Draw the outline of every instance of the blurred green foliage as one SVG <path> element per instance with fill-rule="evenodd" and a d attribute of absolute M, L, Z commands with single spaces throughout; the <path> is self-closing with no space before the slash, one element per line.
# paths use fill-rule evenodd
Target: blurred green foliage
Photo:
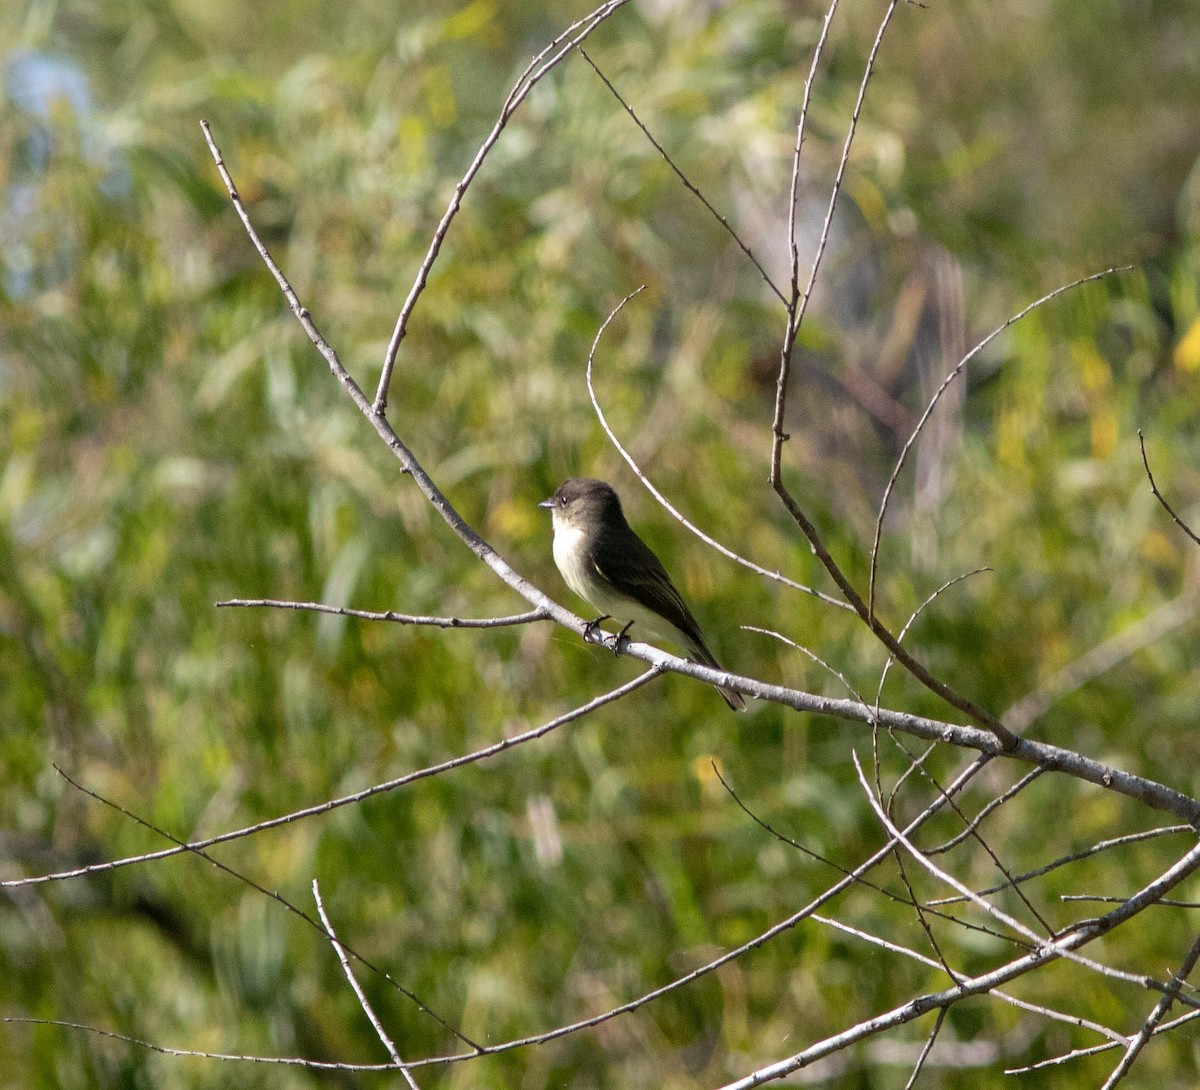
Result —
<path fill-rule="evenodd" d="M 476 617 L 523 608 L 436 518 L 327 373 L 244 236 L 203 144 L 198 119 L 209 119 L 255 223 L 321 328 L 370 391 L 398 310 L 446 202 L 527 60 L 585 7 L 469 0 L 414 4 L 28 1 L 0 10 L 0 707 L 0 845 L 3 877 L 33 875 L 165 847 L 164 839 L 69 787 L 52 765 L 178 837 L 201 837 L 305 807 L 497 741 L 617 685 L 636 669 L 547 626 L 492 632 L 405 628 L 290 612 L 214 610 L 218 599 L 263 596 Z M 795 371 L 787 478 L 860 584 L 883 483 L 923 404 L 965 349 L 1032 299 L 1075 276 L 1129 261 L 1135 269 L 1066 294 L 996 339 L 949 394 L 901 482 L 885 526 L 877 600 L 896 628 L 945 580 L 988 565 L 925 609 L 907 639 L 951 685 L 997 711 L 1197 585 L 1197 554 L 1149 494 L 1135 435 L 1142 427 L 1160 486 L 1200 526 L 1200 170 L 1200 55 L 1191 47 L 1198 3 L 967 3 L 901 7 L 882 49 Z M 388 406 L 392 423 L 459 509 L 517 567 L 565 602 L 537 502 L 568 474 L 605 475 L 682 583 L 731 669 L 841 696 L 842 683 L 785 645 L 737 628 L 752 623 L 800 640 L 871 698 L 884 660 L 846 614 L 761 581 L 690 539 L 642 494 L 597 427 L 582 379 L 590 339 L 617 299 L 647 283 L 601 343 L 596 380 L 608 416 L 650 475 L 699 523 L 757 562 L 829 589 L 765 484 L 781 311 L 760 277 L 678 181 L 584 62 L 573 58 L 535 89 L 469 191 L 404 341 Z M 706 687 L 674 678 L 495 760 L 221 848 L 218 858 L 310 912 L 314 876 L 340 935 L 474 1040 L 493 1044 L 592 1014 L 664 984 L 794 912 L 837 877 L 754 826 L 712 775 L 714 761 L 757 815 L 841 865 L 852 866 L 881 842 L 849 759 L 871 741 L 862 729 L 765 708 L 735 720 Z M 200 859 L 188 858 L 8 892 L 0 907 L 0 1014 L 77 1021 L 170 1047 L 362 1062 L 386 1061 L 323 939 L 300 919 Z M 943 975 L 809 922 L 686 989 L 600 1028 L 492 1059 L 419 1073 L 421 1087 L 712 1087 L 946 981 Z M 797 112 L 822 13 L 814 4 L 627 6 L 591 39 L 588 52 L 778 280 L 786 280 L 786 188 Z M 1056 702 L 1030 732 L 1193 793 L 1200 674 L 1192 620 Z M 0 1029 L 0 1087 L 33 1088 L 377 1085 L 373 1077 L 172 1057 L 70 1029 L 9 1023 Z M 1046 776 L 985 826 L 1014 871 L 1159 819 L 1105 793 Z M 1000 1085 L 1001 1071 L 1095 1041 L 1095 1036 L 989 1001 L 953 1010 L 923 1086 Z M 810 256 L 880 5 L 844 2 L 816 91 L 804 157 L 801 250 Z M 1169 837 L 1055 872 L 1031 890 L 1057 924 L 1095 910 L 1055 902 L 1062 892 L 1128 893 L 1181 850 Z M 1030 1000 L 1135 1031 L 1154 997 L 1060 966 L 1013 989 Z M 928 1028 L 923 1022 L 816 1073 L 828 1086 L 899 1086 Z M 1159 910 L 1104 946 L 1113 964 L 1163 975 L 1191 938 L 1179 914 Z M 360 974 L 405 1057 L 455 1052 L 454 1038 L 379 978 Z M 839 919 L 925 951 L 913 912 L 860 887 L 832 905 Z M 1142 1085 L 1194 1087 L 1196 1052 L 1186 1033 L 1150 1046 L 1138 1064 Z M 1110 1054 L 1022 1078 L 1021 1086 L 1093 1087 L 1114 1062 Z M 953 932 L 955 966 L 979 971 L 1005 952 L 997 940 Z M 893 669 L 884 703 L 942 717 L 947 709 Z M 1025 770 L 998 766 L 966 801 L 975 810 Z M 982 887 L 996 872 L 963 853 L 958 872 Z M 929 770 L 948 779 L 964 757 L 937 752 Z M 884 776 L 903 770 L 904 754 L 882 739 Z"/>

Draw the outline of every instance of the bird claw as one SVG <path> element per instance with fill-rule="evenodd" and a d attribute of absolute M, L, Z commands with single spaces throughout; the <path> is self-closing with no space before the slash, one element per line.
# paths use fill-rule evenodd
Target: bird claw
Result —
<path fill-rule="evenodd" d="M 585 624 L 583 635 L 585 642 L 603 642 L 604 633 L 600 631 L 599 640 L 597 640 L 597 633 L 602 622 L 609 619 L 609 615 L 601 615 Z"/>
<path fill-rule="evenodd" d="M 612 650 L 615 656 L 619 656 L 623 653 L 623 649 L 622 645 L 623 641 L 627 642 L 627 633 L 634 622 L 631 620 L 624 625 L 616 634 L 613 638 L 612 645 Z"/>
<path fill-rule="evenodd" d="M 623 652 L 622 644 L 627 641 L 627 634 L 634 621 L 629 621 L 614 635 L 610 637 L 600 629 L 600 625 L 606 620 L 612 619 L 610 615 L 602 615 L 586 623 L 583 634 L 585 642 L 593 642 L 608 646 L 615 656 L 620 656 Z"/>

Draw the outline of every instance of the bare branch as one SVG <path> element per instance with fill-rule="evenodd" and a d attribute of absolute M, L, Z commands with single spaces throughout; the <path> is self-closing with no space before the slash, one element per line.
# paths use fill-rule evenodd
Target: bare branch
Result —
<path fill-rule="evenodd" d="M 1005 1074 L 1022 1074 L 1055 1066 L 1059 1066 L 1074 1059 L 1100 1054 L 1128 1044 L 1128 1038 L 1118 1041 L 1074 1050 L 1070 1053 L 1020 1068 L 1005 1069 Z M 1176 1019 L 1156 1027 L 1154 1035 L 1163 1034 L 1200 1019 L 1200 1010 L 1193 1010 Z"/>
<path fill-rule="evenodd" d="M 618 303 L 598 329 L 589 352 L 586 371 L 586 382 L 591 403 L 599 421 L 610 441 L 637 477 L 662 507 L 689 531 L 727 558 L 767 578 L 814 597 L 835 607 L 846 610 L 851 608 L 843 601 L 787 578 L 779 572 L 767 569 L 731 550 L 702 530 L 689 520 L 659 491 L 642 471 L 632 456 L 612 430 L 600 405 L 593 384 L 593 372 L 594 358 L 601 338 L 607 327 L 625 305 L 645 289 L 643 284 Z"/>
<path fill-rule="evenodd" d="M 0 1016 L 0 1024 L 46 1026 L 76 1030 L 111 1040 L 115 1040 L 151 1051 L 162 1055 L 281 1066 L 293 1066 L 318 1070 L 356 1072 L 383 1072 L 396 1070 L 393 1064 L 360 1064 L 311 1060 L 298 1057 L 272 1057 L 172 1048 L 129 1035 L 104 1029 L 93 1025 L 57 1019 L 37 1018 L 22 1016 Z"/>
<path fill-rule="evenodd" d="M 838 0 L 831 0 L 824 17 L 805 82 L 799 119 L 797 124 L 789 191 L 788 223 L 790 260 L 790 294 L 793 301 L 789 309 L 794 311 L 796 298 L 799 291 L 799 255 L 797 241 L 797 218 L 799 191 L 800 164 L 813 88 L 834 15 L 838 6 Z M 843 167 L 848 155 L 848 144 L 843 153 Z M 852 126 L 850 139 L 854 135 Z"/>
<path fill-rule="evenodd" d="M 1006 791 L 992 800 L 980 810 L 974 819 L 959 833 L 943 844 L 926 849 L 926 854 L 932 856 L 944 853 L 952 849 L 974 834 L 980 825 L 988 816 L 1014 797 L 1047 771 L 1039 767 L 1028 773 Z M 999 888 L 1007 888 L 1007 885 Z"/>
<path fill-rule="evenodd" d="M 791 929 L 857 882 L 891 854 L 896 841 L 890 840 L 868 858 L 800 910 L 737 947 L 726 952 L 713 960 L 666 984 L 605 1012 L 545 1032 L 491 1047 L 486 1050 L 488 1054 L 543 1043 L 602 1023 L 640 1008 L 683 987 L 758 948 Z M 905 831 L 910 835 L 915 833 L 944 806 L 944 799 L 938 797 L 908 823 Z M 958 791 L 972 773 L 968 770 L 946 789 L 952 794 Z M 449 1056 L 431 1058 L 423 1063 L 441 1063 L 470 1057 Z"/>
<path fill-rule="evenodd" d="M 1191 972 L 1200 956 L 1200 936 L 1197 936 L 1167 988 L 1135 1037 L 1131 1040 L 1123 1057 L 1101 1089 L 1110 1090 L 1123 1080 L 1142 1049 L 1168 1012 L 1174 1000 L 1178 998 L 1183 982 Z"/>
<path fill-rule="evenodd" d="M 848 868 L 806 846 L 778 830 L 748 807 L 713 763 L 713 772 L 726 791 L 745 814 L 771 836 L 813 860 L 831 868 L 846 876 L 852 874 Z M 926 903 L 922 909 L 930 915 L 961 928 L 1022 946 L 1030 945 L 993 930 L 940 911 Z M 879 894 L 895 903 L 909 907 L 918 907 L 915 898 L 905 898 L 862 876 L 857 878 L 858 884 Z M 986 766 L 989 758 L 978 758 L 954 781 L 953 790 L 956 794 L 962 791 L 976 774 Z M 942 969 L 942 964 L 929 959 L 930 964 Z"/>
<path fill-rule="evenodd" d="M 660 675 L 662 671 L 656 666 L 630 681 L 541 725 L 478 750 L 326 802 L 282 815 L 257 824 L 193 842 L 181 843 L 177 847 L 39 876 L 0 881 L 0 888 L 15 888 L 80 877 L 165 858 L 189 851 L 194 852 L 334 810 L 445 772 L 495 756 L 516 746 L 535 740 L 568 723 L 576 720 L 634 691 Z"/>
<path fill-rule="evenodd" d="M 1046 955 L 1065 957 L 1104 976 L 1137 984 L 1148 985 L 1148 978 L 1123 972 L 1075 953 L 1076 946 L 1071 940 L 1072 936 L 1088 933 L 1102 921 L 1087 921 L 1066 932 L 1067 938 L 1045 940 L 1022 922 L 972 891 L 952 875 L 937 866 L 896 827 L 890 817 L 874 798 L 856 752 L 852 755 L 862 789 L 887 835 L 905 848 L 909 855 L 934 877 L 957 891 L 978 908 L 1035 945 Z M 1121 908 L 1109 913 L 1112 917 L 1141 899 L 1136 910 L 1120 917 L 1122 921 L 1161 899 L 1167 890 L 1177 884 L 1181 878 L 1162 889 L 1154 898 L 1145 899 L 1145 890 L 1122 904 Z M 1196 859 L 1192 869 L 1200 866 L 1200 844 L 1185 859 L 1195 853 Z"/>
<path fill-rule="evenodd" d="M 687 190 L 693 194 L 726 232 L 759 272 L 764 282 L 781 303 L 786 304 L 786 299 L 757 258 L 729 223 L 727 218 L 717 210 L 699 189 L 692 183 L 642 121 L 634 110 L 584 49 L 580 48 L 579 53 L 592 68 L 609 91 L 676 175 Z"/>
<path fill-rule="evenodd" d="M 865 603 L 829 552 L 816 528 L 779 479 L 774 477 L 771 483 L 793 519 L 805 535 L 818 558 L 830 573 L 852 607 L 866 625 L 911 675 L 949 704 L 984 726 L 1000 742 L 1000 752 L 1013 753 L 1021 741 L 993 715 L 958 693 L 932 673 L 910 654 L 874 614 L 869 612 Z"/>
<path fill-rule="evenodd" d="M 411 1090 L 421 1090 L 399 1054 L 397 1048 L 383 1027 L 356 978 L 350 965 L 346 951 L 337 936 L 327 914 L 321 897 L 318 880 L 314 879 L 312 883 L 313 894 L 321 920 L 335 950 L 344 973 L 362 1009 L 372 1026 Z"/>
<path fill-rule="evenodd" d="M 782 482 L 779 454 L 782 442 L 782 418 L 777 407 L 775 427 L 776 437 L 772 459 L 771 484 L 844 594 L 861 618 L 910 673 L 949 703 L 989 729 L 1003 742 L 1006 752 L 1015 745 L 1018 737 L 993 715 L 960 695 L 914 660 L 876 617 L 873 606 L 873 593 L 877 544 L 872 548 L 872 572 L 869 587 L 870 603 L 864 602 L 826 549 L 816 529 Z M 905 449 L 906 453 L 941 394 L 957 372 L 1003 330 L 1039 305 L 1074 286 L 1122 270 L 1109 269 L 1061 287 L 1031 304 L 996 329 L 967 355 L 935 395 Z M 876 542 L 880 535 L 884 508 L 898 470 L 898 466 L 886 490 L 876 530 Z"/>
<path fill-rule="evenodd" d="M 940 992 L 919 997 L 816 1043 L 796 1054 L 761 1068 L 749 1075 L 725 1086 L 721 1090 L 749 1090 L 788 1075 L 849 1046 L 921 1017 L 933 1010 L 950 1005 L 970 996 L 982 994 L 1038 968 L 1069 950 L 1075 950 L 1100 937 L 1130 918 L 1200 868 L 1200 845 L 1196 845 L 1163 874 L 1127 903 L 1053 944 L 1044 944 L 1003 966 Z M 1137 982 L 1147 987 L 1156 987 L 1156 982 L 1146 979 Z"/>
<path fill-rule="evenodd" d="M 864 699 L 842 673 L 806 647 L 776 631 L 751 625 L 741 625 L 740 628 L 744 631 L 765 635 L 799 651 L 840 681 L 849 694 L 861 703 L 865 703 Z"/>
<path fill-rule="evenodd" d="M 985 566 L 959 575 L 948 580 L 931 593 L 911 614 L 896 636 L 898 642 L 903 642 L 909 630 L 923 611 L 942 594 L 955 585 L 976 575 L 992 571 L 992 569 Z M 877 690 L 876 701 L 877 705 L 881 702 L 883 689 L 886 677 L 895 659 L 894 655 L 889 655 L 884 665 Z"/>
<path fill-rule="evenodd" d="M 890 498 L 908 455 L 944 393 L 958 375 L 962 373 L 969 362 L 1003 332 L 1030 313 L 1064 293 L 1084 284 L 1129 270 L 1131 266 L 1109 268 L 1080 278 L 1052 290 L 1005 320 L 967 353 L 947 376 L 934 394 L 901 451 L 884 491 L 877 518 L 871 553 L 868 604 L 874 611 L 877 564 L 883 523 Z"/>
<path fill-rule="evenodd" d="M 1138 433 L 1140 447 L 1145 470 L 1154 495 L 1172 519 L 1196 544 L 1200 544 L 1200 538 L 1178 515 L 1159 490 L 1149 465 L 1143 433 L 1139 428 Z"/>
<path fill-rule="evenodd" d="M 912 1072 L 905 1085 L 905 1090 L 911 1090 L 915 1086 L 930 1052 L 939 1034 L 946 1015 L 946 1008 L 940 1008 L 937 1013 L 935 1023 L 928 1036 Z"/>
<path fill-rule="evenodd" d="M 129 809 L 78 782 L 55 764 L 55 770 L 71 787 L 176 845 L 182 851 L 190 852 L 270 900 L 278 904 L 331 941 L 337 941 L 327 928 L 278 892 L 269 890 L 253 879 L 221 861 L 197 846 L 189 844 Z M 454 1037 L 478 1052 L 481 1047 L 434 1010 L 412 991 L 400 983 L 388 972 L 350 947 L 340 946 L 367 969 L 408 999 L 423 1013 L 428 1015 Z"/>
<path fill-rule="evenodd" d="M 1002 891 L 1014 883 L 1022 883 L 1043 875 L 1070 863 L 1076 862 L 1112 848 L 1168 834 L 1181 833 L 1195 833 L 1195 827 L 1189 824 L 1181 824 L 1126 835 L 1102 841 L 1083 850 L 1066 855 L 1040 867 L 1017 876 L 1010 880 L 975 892 L 982 896 L 991 895 Z M 943 905 L 963 902 L 968 899 L 964 897 L 950 897 L 928 902 L 933 905 Z M 932 850 L 927 854 L 936 854 Z"/>
<path fill-rule="evenodd" d="M 1109 1027 L 1079 1016 L 1058 1011 L 1020 999 L 999 989 L 993 989 L 988 994 L 1011 1005 L 1034 1014 L 1077 1027 L 1092 1030 L 1116 1044 L 1124 1045 L 1128 1043 L 1128 1037 Z M 814 920 L 834 929 L 886 950 L 902 955 L 930 968 L 941 971 L 943 967 L 938 961 L 918 952 L 845 924 L 835 919 L 814 915 Z"/>
<path fill-rule="evenodd" d="M 1059 899 L 1065 903 L 1071 902 L 1080 903 L 1122 903 L 1127 899 L 1122 896 L 1091 894 L 1062 894 Z M 1162 898 L 1155 907 L 1164 907 L 1188 909 L 1200 908 L 1200 902 L 1188 900 L 1180 900 L 1168 898 Z"/>
<path fill-rule="evenodd" d="M 498 141 L 509 119 L 536 84 L 611 15 L 630 0 L 608 0 L 588 15 L 572 24 L 533 58 L 512 89 L 493 128 L 477 152 L 463 177 L 456 185 L 450 202 L 433 236 L 429 248 L 399 315 L 386 352 L 372 412 L 380 418 L 384 416 L 393 369 L 410 317 L 423 290 L 450 226 L 460 207 L 463 196 L 488 154 Z"/>
<path fill-rule="evenodd" d="M 320 603 L 265 599 L 233 599 L 215 602 L 215 608 L 234 607 L 255 607 L 310 611 L 369 620 L 391 622 L 408 625 L 454 628 L 486 629 L 521 625 L 549 619 L 550 615 L 544 610 L 536 609 L 515 615 L 487 618 L 439 617 L 401 614 L 391 611 L 376 612 L 328 605 Z"/>
<path fill-rule="evenodd" d="M 891 853 L 896 841 L 888 841 L 885 845 L 804 908 L 740 946 L 664 985 L 610 1010 L 542 1033 L 481 1048 L 478 1052 L 429 1058 L 411 1062 L 409 1068 L 453 1062 L 510 1051 L 531 1045 L 540 1044 L 598 1025 L 640 1008 L 695 981 L 790 930 L 868 873 Z M 164 1048 L 133 1038 L 109 1033 L 90 1026 L 61 1022 L 49 1023 L 111 1036 L 161 1052 L 173 1055 L 196 1055 L 207 1058 L 312 1066 L 335 1069 L 380 1071 L 394 1069 L 391 1064 L 362 1065 L 322 1064 L 304 1060 L 189 1052 Z M 911 836 L 944 806 L 944 800 L 938 797 L 908 824 L 906 830 Z M 969 777 L 965 775 L 948 788 L 951 793 L 959 791 Z M 0 1019 L 4 1021 L 33 1022 L 43 1024 L 41 1019 Z"/>
<path fill-rule="evenodd" d="M 1018 884 L 1014 882 L 1009 870 L 997 854 L 978 831 L 976 822 L 969 822 L 958 803 L 949 797 L 947 801 L 953 810 L 963 821 L 966 828 L 966 835 L 975 840 L 992 861 L 993 865 L 1001 872 L 1032 915 L 1048 934 L 1052 933 L 1053 929 Z M 924 768 L 925 758 L 929 755 L 927 750 L 919 759 L 914 757 L 909 771 L 917 770 L 939 792 L 945 792 L 938 780 Z M 908 753 L 907 749 L 899 739 L 893 736 L 893 741 L 902 751 Z"/>
<path fill-rule="evenodd" d="M 798 260 L 795 238 L 795 227 L 800 157 L 812 83 L 836 5 L 830 4 L 807 81 L 793 160 L 789 221 L 792 262 L 791 291 L 777 377 L 772 432 L 771 481 L 781 480 L 782 445 L 790 438 L 784 431 L 788 386 L 795 342 L 804 318 L 828 241 L 835 209 L 841 190 L 861 111 L 882 40 L 899 0 L 890 0 L 869 53 L 835 177 L 822 229 L 804 292 L 799 289 Z"/>

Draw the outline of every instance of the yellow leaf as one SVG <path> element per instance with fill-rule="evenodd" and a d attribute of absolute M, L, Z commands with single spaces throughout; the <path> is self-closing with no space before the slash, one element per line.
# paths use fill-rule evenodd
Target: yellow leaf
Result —
<path fill-rule="evenodd" d="M 1191 326 L 1176 346 L 1173 355 L 1173 362 L 1179 370 L 1187 372 L 1195 372 L 1200 371 L 1200 316 L 1191 324 Z"/>

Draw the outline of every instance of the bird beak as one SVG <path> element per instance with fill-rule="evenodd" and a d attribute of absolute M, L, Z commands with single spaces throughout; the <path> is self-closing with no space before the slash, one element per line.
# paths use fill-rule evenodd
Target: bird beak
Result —
<path fill-rule="evenodd" d="M 552 509 L 555 505 L 553 498 L 549 498 L 538 503 L 537 506 L 544 509 Z"/>

